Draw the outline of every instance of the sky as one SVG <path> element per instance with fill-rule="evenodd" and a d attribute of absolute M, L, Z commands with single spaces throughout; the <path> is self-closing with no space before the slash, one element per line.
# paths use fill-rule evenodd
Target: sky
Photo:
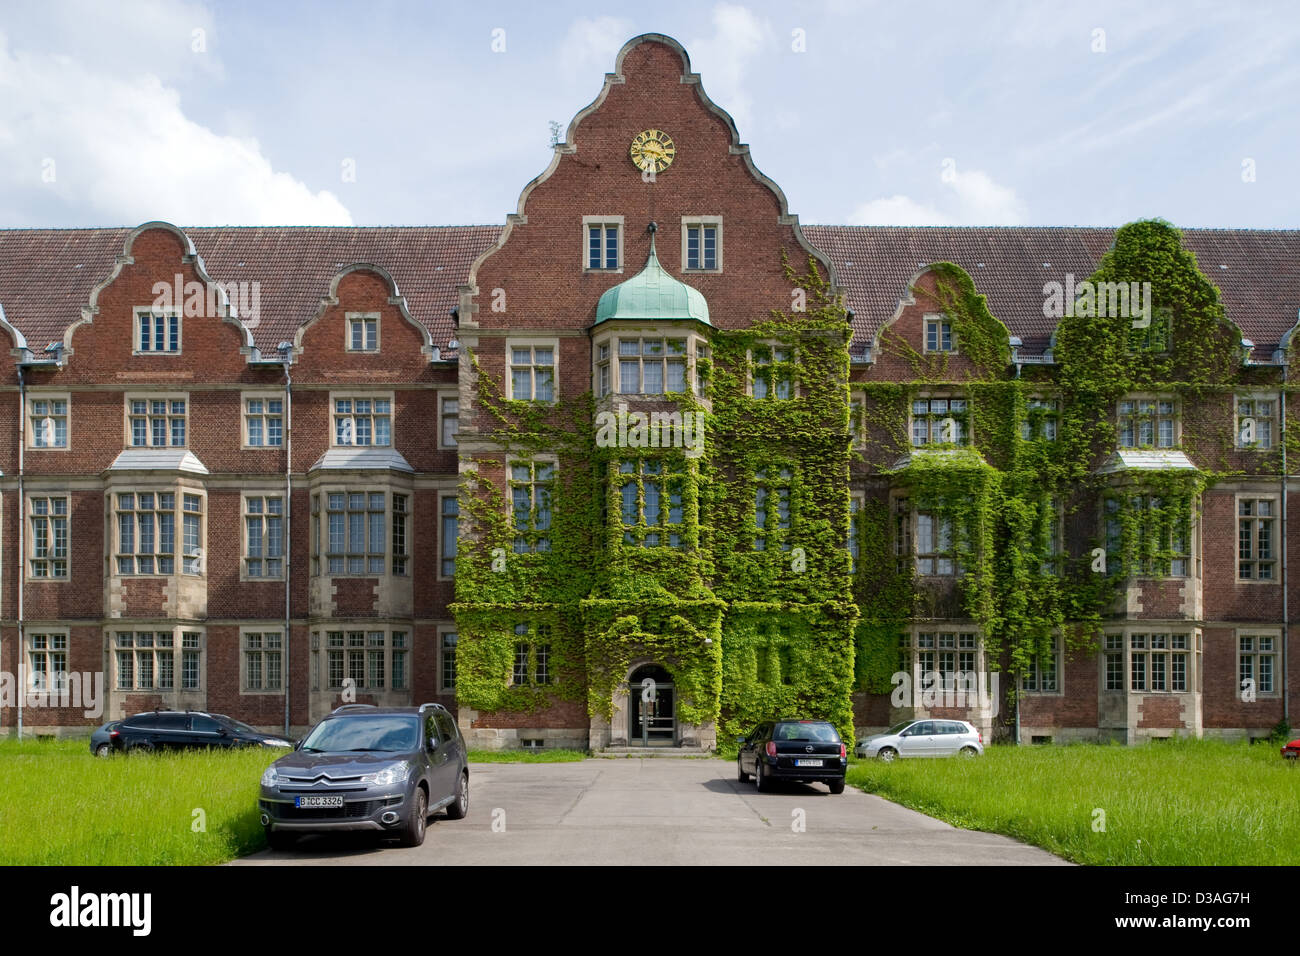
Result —
<path fill-rule="evenodd" d="M 0 227 L 123 226 L 160 218 L 183 225 L 350 225 L 497 224 L 516 209 L 519 192 L 550 160 L 551 121 L 562 127 L 596 97 L 622 43 L 641 32 L 667 33 L 683 43 L 708 95 L 731 114 L 759 169 L 779 183 L 803 223 L 898 225 L 1113 225 L 1157 215 L 1183 227 L 1295 228 L 1300 221 L 1300 7 L 1292 1 L 1096 0 L 1092 2 L 791 0 L 751 4 L 682 0 L 620 4 L 464 2 L 202 2 L 198 0 L 0 0 Z"/>

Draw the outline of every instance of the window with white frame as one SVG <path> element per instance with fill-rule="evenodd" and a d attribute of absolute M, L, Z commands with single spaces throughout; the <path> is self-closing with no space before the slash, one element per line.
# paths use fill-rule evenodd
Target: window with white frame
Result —
<path fill-rule="evenodd" d="M 187 396 L 152 397 L 128 396 L 126 400 L 129 442 L 131 447 L 185 447 L 187 443 Z"/>
<path fill-rule="evenodd" d="M 949 444 L 966 445 L 968 441 L 968 406 L 965 397 L 918 397 L 912 400 L 910 429 L 912 446 L 917 447 L 936 444 Z"/>
<path fill-rule="evenodd" d="M 956 344 L 950 320 L 943 316 L 932 315 L 925 318 L 925 351 L 931 353 L 956 351 Z"/>
<path fill-rule="evenodd" d="M 182 631 L 179 652 L 179 674 L 175 634 L 170 630 L 155 631 L 115 631 L 113 637 L 116 675 L 115 686 L 119 691 L 173 690 L 198 690 L 202 688 L 203 666 L 202 633 L 193 631 Z"/>
<path fill-rule="evenodd" d="M 458 641 L 458 633 L 454 631 L 441 632 L 440 639 L 440 687 L 443 692 L 454 692 L 456 688 L 456 652 Z"/>
<path fill-rule="evenodd" d="M 403 630 L 367 629 L 363 630 L 334 630 L 325 632 L 325 669 L 326 687 L 331 690 L 344 688 L 346 679 L 354 690 L 369 692 L 388 690 L 401 691 L 409 687 L 409 652 L 408 633 Z"/>
<path fill-rule="evenodd" d="M 1021 422 L 1021 436 L 1023 440 L 1038 440 L 1055 441 L 1059 432 L 1060 409 L 1059 399 L 1035 398 L 1027 399 L 1026 419 Z"/>
<path fill-rule="evenodd" d="M 1243 698 L 1252 692 L 1257 695 L 1273 696 L 1277 694 L 1279 689 L 1277 682 L 1278 666 L 1278 637 L 1273 634 L 1246 634 L 1238 634 L 1239 685 Z"/>
<path fill-rule="evenodd" d="M 635 547 L 667 547 L 678 549 L 683 547 L 684 518 L 682 492 L 683 476 L 679 465 L 670 459 L 644 458 L 620 461 L 613 482 L 619 496 L 624 545 Z"/>
<path fill-rule="evenodd" d="M 69 671 L 68 660 L 68 632 L 34 631 L 27 634 L 29 685 L 33 690 L 45 692 L 51 691 L 60 692 L 67 688 Z"/>
<path fill-rule="evenodd" d="M 440 400 L 440 424 L 439 428 L 440 446 L 444 448 L 456 448 L 458 443 L 457 438 L 459 430 L 459 398 L 442 396 Z"/>
<path fill-rule="evenodd" d="M 605 222 L 591 217 L 584 217 L 585 256 L 584 257 L 585 267 L 590 270 L 601 270 L 616 271 L 622 268 L 621 240 L 622 222 L 621 216 Z"/>
<path fill-rule="evenodd" d="M 245 396 L 244 401 L 244 425 L 245 443 L 247 447 L 280 447 L 283 443 L 284 409 L 284 398 L 279 396 Z"/>
<path fill-rule="evenodd" d="M 554 343 L 541 344 L 509 343 L 508 350 L 510 361 L 510 398 L 514 400 L 548 402 L 555 401 L 556 347 Z"/>
<path fill-rule="evenodd" d="M 1059 635 L 1052 635 L 1050 647 L 1046 653 L 1038 652 L 1031 656 L 1021 680 L 1021 687 L 1024 692 L 1033 693 L 1058 693 L 1060 689 L 1058 676 L 1062 671 L 1061 656 L 1061 643 Z"/>
<path fill-rule="evenodd" d="M 750 395 L 757 399 L 790 399 L 796 397 L 797 381 L 797 359 L 796 350 L 788 345 L 773 343 L 761 343 L 754 346 L 749 353 L 751 368 Z"/>
<path fill-rule="evenodd" d="M 1247 396 L 1237 396 L 1236 401 L 1236 431 L 1238 448 L 1260 450 L 1268 450 L 1273 447 L 1274 437 L 1279 407 L 1278 402 L 1273 399 Z"/>
<path fill-rule="evenodd" d="M 619 361 L 619 394 L 639 394 L 656 395 L 668 393 L 683 393 L 687 391 L 687 339 L 671 337 L 622 338 L 618 339 Z"/>
<path fill-rule="evenodd" d="M 174 492 L 118 492 L 113 495 L 113 506 L 116 522 L 116 570 L 119 575 L 175 574 L 175 518 L 176 496 Z"/>
<path fill-rule="evenodd" d="M 722 226 L 720 217 L 700 217 L 696 219 L 683 219 L 683 248 L 682 263 L 685 271 L 722 271 Z"/>
<path fill-rule="evenodd" d="M 31 537 L 29 564 L 29 577 L 34 579 L 57 580 L 67 580 L 69 575 L 69 500 L 67 496 L 30 496 L 29 501 L 29 518 Z"/>
<path fill-rule="evenodd" d="M 28 396 L 29 439 L 28 447 L 35 449 L 66 449 L 68 445 L 68 420 L 69 398 L 65 396 L 50 396 L 37 394 Z"/>
<path fill-rule="evenodd" d="M 546 461 L 512 461 L 510 465 L 509 485 L 511 492 L 514 539 L 513 548 L 516 554 L 551 551 L 550 535 L 556 464 Z"/>
<path fill-rule="evenodd" d="M 457 552 L 459 510 L 457 496 L 443 494 L 441 498 L 441 517 L 440 568 L 442 577 L 449 578 L 454 577 Z"/>
<path fill-rule="evenodd" d="M 1178 445 L 1178 419 L 1176 402 L 1171 399 L 1147 398 L 1122 399 L 1118 406 L 1119 444 L 1121 448 L 1172 448 Z"/>
<path fill-rule="evenodd" d="M 611 345 L 607 342 L 595 345 L 595 375 L 594 390 L 597 398 L 604 397 L 612 393 L 613 383 L 611 356 Z"/>
<path fill-rule="evenodd" d="M 544 623 L 519 623 L 514 626 L 515 648 L 511 683 L 516 686 L 544 686 L 553 682 L 551 667 L 551 625 Z"/>
<path fill-rule="evenodd" d="M 284 497 L 279 495 L 247 495 L 244 499 L 245 539 L 245 573 L 248 578 L 282 578 L 284 571 Z"/>
<path fill-rule="evenodd" d="M 755 470 L 755 535 L 752 550 L 760 551 L 768 550 L 768 543 L 779 542 L 781 550 L 791 550 L 792 546 L 789 533 L 791 526 L 791 493 L 793 478 L 792 470 L 787 467 L 762 467 Z"/>
<path fill-rule="evenodd" d="M 1125 670 L 1124 637 L 1123 633 L 1106 633 L 1103 638 L 1103 648 L 1104 684 L 1105 690 L 1121 692 L 1125 690 Z"/>
<path fill-rule="evenodd" d="M 1242 580 L 1270 581 L 1275 579 L 1276 554 L 1274 544 L 1275 501 L 1272 497 L 1258 498 L 1237 498 L 1238 512 L 1238 578 Z"/>
<path fill-rule="evenodd" d="M 1186 693 L 1189 688 L 1190 660 L 1191 650 L 1189 634 L 1163 632 L 1135 633 L 1128 634 L 1130 691 Z"/>
<path fill-rule="evenodd" d="M 388 563 L 387 496 L 384 492 L 366 491 L 337 491 L 312 495 L 312 528 L 316 543 L 313 565 L 316 572 L 334 576 L 347 575 L 384 575 Z M 321 518 L 324 513 L 324 527 Z"/>
<path fill-rule="evenodd" d="M 263 631 L 247 631 L 242 634 L 244 674 L 243 690 L 248 692 L 269 691 L 281 691 L 283 684 L 283 632 L 276 630 Z"/>
<path fill-rule="evenodd" d="M 174 354 L 181 352 L 181 316 L 175 312 L 164 312 L 148 309 L 136 309 L 136 316 L 134 350 L 135 354 Z"/>
<path fill-rule="evenodd" d="M 954 519 L 949 515 L 928 511 L 918 511 L 915 517 L 916 571 L 917 575 L 936 576 L 952 576 L 958 573 L 959 566 L 956 555 L 954 537 Z"/>
<path fill-rule="evenodd" d="M 203 570 L 202 549 L 202 522 L 203 500 L 200 495 L 185 493 L 182 496 L 182 538 L 183 554 L 182 571 L 187 574 L 201 574 Z"/>
<path fill-rule="evenodd" d="M 333 400 L 334 442 L 335 446 L 368 446 L 383 447 L 392 445 L 392 398 L 386 397 L 350 396 L 346 397 L 334 396 Z"/>
<path fill-rule="evenodd" d="M 356 315 L 348 314 L 347 319 L 348 338 L 347 351 L 358 352 L 377 352 L 379 348 L 379 316 L 375 314 L 360 314 Z"/>

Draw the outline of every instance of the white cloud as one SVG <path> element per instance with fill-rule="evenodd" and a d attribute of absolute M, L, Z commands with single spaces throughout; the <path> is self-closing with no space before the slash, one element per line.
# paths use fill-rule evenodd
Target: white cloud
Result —
<path fill-rule="evenodd" d="M 752 118 L 752 98 L 747 89 L 746 74 L 753 60 L 771 45 L 773 35 L 770 26 L 745 7 L 724 3 L 713 8 L 712 19 L 714 34 L 709 38 L 693 40 L 687 45 L 692 61 L 692 69 L 704 77 L 706 91 L 711 99 L 730 114 L 743 135 Z"/>
<path fill-rule="evenodd" d="M 607 16 L 594 18 L 579 17 L 571 24 L 561 45 L 561 62 L 570 75 L 587 75 L 613 72 L 617 54 L 627 40 L 635 34 L 635 26 L 631 20 Z"/>
<path fill-rule="evenodd" d="M 916 225 L 1019 225 L 1025 221 L 1024 205 L 1011 188 L 998 184 L 987 174 L 979 170 L 955 171 L 950 181 L 941 183 L 942 189 L 934 202 L 922 202 L 903 194 L 870 200 L 859 205 L 849 217 L 850 224 L 911 226 Z"/>
<path fill-rule="evenodd" d="M 184 224 L 352 224 L 351 214 L 330 191 L 313 192 L 293 175 L 275 170 L 256 140 L 219 134 L 185 116 L 179 92 L 152 73 L 123 71 L 45 52 L 9 51 L 6 37 L 0 33 L 0 128 L 9 133 L 0 158 L 0 215 L 10 222 L 49 221 L 51 193 L 56 203 L 77 209 L 77 219 L 129 225 L 157 218 Z M 53 161 L 53 182 L 42 177 Z"/>

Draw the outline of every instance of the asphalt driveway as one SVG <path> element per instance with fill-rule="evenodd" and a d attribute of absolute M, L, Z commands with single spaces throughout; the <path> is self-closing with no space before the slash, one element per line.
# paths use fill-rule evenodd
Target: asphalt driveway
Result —
<path fill-rule="evenodd" d="M 736 780 L 734 763 L 714 759 L 594 758 L 579 762 L 547 764 L 471 764 L 471 809 L 465 820 L 453 821 L 440 814 L 431 819 L 424 845 L 406 850 L 371 833 L 304 837 L 288 852 L 264 851 L 238 861 L 236 865 L 363 864 L 367 865 L 494 864 L 662 864 L 1064 865 L 1059 857 L 1002 836 L 959 829 L 851 787 L 835 797 L 823 786 L 779 784 L 775 792 L 763 794 Z"/>

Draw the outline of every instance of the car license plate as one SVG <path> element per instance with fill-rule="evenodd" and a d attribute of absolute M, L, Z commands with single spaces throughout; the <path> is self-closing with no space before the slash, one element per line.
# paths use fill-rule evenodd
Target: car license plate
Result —
<path fill-rule="evenodd" d="M 296 795 L 295 800 L 295 807 L 303 809 L 316 808 L 342 808 L 344 804 L 343 795 Z"/>
<path fill-rule="evenodd" d="M 796 759 L 795 764 L 798 767 L 819 767 L 823 766 L 823 761 L 820 759 Z"/>

